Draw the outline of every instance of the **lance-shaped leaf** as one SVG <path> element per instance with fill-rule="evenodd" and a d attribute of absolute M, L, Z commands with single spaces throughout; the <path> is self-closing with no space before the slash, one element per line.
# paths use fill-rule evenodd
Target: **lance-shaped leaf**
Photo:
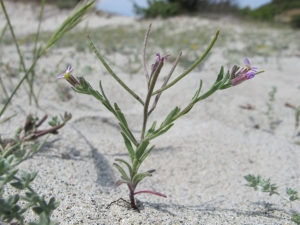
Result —
<path fill-rule="evenodd" d="M 156 146 L 154 145 L 149 149 L 147 150 L 139 160 L 137 164 L 136 170 L 137 172 L 139 168 L 142 163 L 154 148 Z"/>
<path fill-rule="evenodd" d="M 223 85 L 227 83 L 230 83 L 230 74 L 229 69 L 223 79 Z"/>
<path fill-rule="evenodd" d="M 125 160 L 117 158 L 117 159 L 114 160 L 117 161 L 124 163 L 127 167 L 130 174 L 130 178 L 132 178 L 133 174 L 133 172 L 132 168 Z"/>
<path fill-rule="evenodd" d="M 149 137 L 150 139 L 151 140 L 163 134 L 169 130 L 174 124 L 174 123 L 167 125 L 164 129 L 158 130 L 154 132 L 154 134 Z"/>
<path fill-rule="evenodd" d="M 121 123 L 119 123 L 119 125 L 124 133 L 130 140 L 135 146 L 138 146 L 138 144 L 131 132 L 127 129 L 129 128 L 127 128 Z"/>
<path fill-rule="evenodd" d="M 195 99 L 193 103 L 195 104 L 197 102 L 205 99 L 211 95 L 218 90 L 219 90 L 219 89 L 222 84 L 222 80 L 220 81 L 215 83 L 211 88 L 211 89 L 196 99 Z"/>
<path fill-rule="evenodd" d="M 116 163 L 113 163 L 113 164 L 118 170 L 121 174 L 123 178 L 124 179 L 129 182 L 130 182 L 130 179 L 126 173 L 123 168 Z"/>
<path fill-rule="evenodd" d="M 121 110 L 118 106 L 116 102 L 114 105 L 115 109 L 116 112 L 120 121 L 121 123 L 122 121 L 122 124 L 126 127 L 128 127 L 128 125 L 124 115 Z"/>
<path fill-rule="evenodd" d="M 152 173 L 156 170 L 150 170 L 152 171 L 142 172 L 144 173 L 139 173 L 135 175 L 134 176 L 132 180 L 133 187 L 135 188 L 139 182 L 143 179 L 148 176 L 152 176 Z"/>
<path fill-rule="evenodd" d="M 199 87 L 194 96 L 192 99 L 192 101 L 193 101 L 198 98 L 199 95 L 202 87 L 202 80 L 200 80 L 200 82 Z"/>
<path fill-rule="evenodd" d="M 180 112 L 180 108 L 176 107 L 169 113 L 169 114 L 161 125 L 160 127 L 166 126 L 166 125 L 170 124 L 173 118 Z"/>
<path fill-rule="evenodd" d="M 130 182 L 123 180 L 118 180 L 116 183 L 116 185 L 117 187 L 121 185 L 122 184 L 126 184 L 130 185 Z"/>
<path fill-rule="evenodd" d="M 102 95 L 97 91 L 90 87 L 89 86 L 88 90 L 91 95 L 103 103 L 105 102 L 105 101 Z"/>
<path fill-rule="evenodd" d="M 136 152 L 136 157 L 138 161 L 140 158 L 144 153 L 144 152 L 149 144 L 149 140 L 150 142 L 149 138 L 145 138 L 147 139 L 144 139 L 137 149 Z"/>
<path fill-rule="evenodd" d="M 156 121 L 154 121 L 151 127 L 148 131 L 146 135 L 146 137 L 147 137 L 153 134 L 155 130 L 156 125 Z"/>
<path fill-rule="evenodd" d="M 219 73 L 215 82 L 215 84 L 222 80 L 223 78 L 224 71 L 224 67 L 222 66 Z"/>
<path fill-rule="evenodd" d="M 99 81 L 99 86 L 102 94 L 107 101 L 108 101 L 108 100 L 104 92 L 101 81 Z"/>
<path fill-rule="evenodd" d="M 134 150 L 130 141 L 127 137 L 122 131 L 121 134 L 122 135 L 127 149 L 130 156 L 131 161 L 133 162 L 135 155 L 135 154 Z"/>

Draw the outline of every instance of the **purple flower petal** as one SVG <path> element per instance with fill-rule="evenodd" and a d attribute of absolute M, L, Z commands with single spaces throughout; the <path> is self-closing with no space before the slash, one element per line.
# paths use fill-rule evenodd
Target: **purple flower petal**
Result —
<path fill-rule="evenodd" d="M 247 79 L 251 79 L 255 77 L 255 72 L 248 71 L 250 72 L 246 73 Z"/>
<path fill-rule="evenodd" d="M 67 68 L 66 72 L 61 74 L 58 76 L 57 77 L 58 79 L 65 78 L 71 74 L 69 74 L 74 68 L 69 65 Z"/>
<path fill-rule="evenodd" d="M 56 77 L 59 79 L 64 78 L 65 73 L 64 73 L 62 74 L 61 74 L 58 76 Z"/>
<path fill-rule="evenodd" d="M 250 62 L 248 58 L 245 58 L 244 63 L 248 66 L 250 66 Z"/>
<path fill-rule="evenodd" d="M 74 68 L 69 65 L 66 71 L 66 73 L 70 73 Z"/>
<path fill-rule="evenodd" d="M 257 67 L 251 67 L 251 70 L 256 72 L 258 69 Z"/>

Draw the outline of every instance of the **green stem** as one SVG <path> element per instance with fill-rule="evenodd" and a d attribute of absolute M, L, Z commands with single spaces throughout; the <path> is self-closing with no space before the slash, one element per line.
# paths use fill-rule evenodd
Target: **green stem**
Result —
<path fill-rule="evenodd" d="M 100 54 L 94 45 L 89 36 L 87 36 L 89 44 L 94 52 L 102 63 L 107 70 L 121 86 L 126 90 L 137 100 L 143 105 L 144 105 L 144 103 L 138 95 L 136 94 L 121 80 L 120 79 L 112 70 L 108 65 L 104 59 Z"/>
<path fill-rule="evenodd" d="M 197 66 L 199 66 L 197 65 L 203 61 L 203 60 L 207 55 L 210 51 L 214 45 L 218 37 L 220 30 L 218 30 L 215 36 L 206 50 L 200 58 L 193 64 L 183 73 L 180 76 L 163 88 L 160 89 L 152 93 L 152 96 L 157 94 L 160 93 L 161 93 L 171 87 L 188 74 Z"/>
<path fill-rule="evenodd" d="M 9 156 L 14 149 L 20 145 L 20 143 L 16 144 L 11 147 L 3 153 L 2 158 L 5 158 Z"/>
<path fill-rule="evenodd" d="M 145 132 L 148 118 L 148 109 L 150 101 L 152 94 L 154 88 L 159 74 L 164 63 L 163 62 L 163 57 L 159 64 L 153 75 L 153 78 L 150 80 L 152 80 L 148 90 L 148 93 L 145 101 L 144 108 L 144 115 L 143 124 L 140 142 L 141 144 L 144 139 Z"/>

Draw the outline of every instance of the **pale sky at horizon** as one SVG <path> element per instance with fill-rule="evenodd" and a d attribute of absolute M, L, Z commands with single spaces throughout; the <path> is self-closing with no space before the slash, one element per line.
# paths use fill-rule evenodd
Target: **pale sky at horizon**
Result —
<path fill-rule="evenodd" d="M 134 1 L 139 5 L 144 7 L 147 6 L 147 0 L 101 0 L 99 4 L 98 5 L 98 9 L 114 13 L 130 16 L 134 16 L 133 8 L 133 4 L 132 2 Z M 267 3 L 271 2 L 271 0 L 236 0 L 240 7 L 244 7 L 249 6 L 253 9 L 261 6 Z"/>

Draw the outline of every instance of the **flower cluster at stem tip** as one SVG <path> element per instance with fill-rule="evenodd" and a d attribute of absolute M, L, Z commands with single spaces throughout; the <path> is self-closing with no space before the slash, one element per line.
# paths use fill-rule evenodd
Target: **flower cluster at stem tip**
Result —
<path fill-rule="evenodd" d="M 259 69 L 256 67 L 251 66 L 250 62 L 248 58 L 245 58 L 244 63 L 245 63 L 245 67 L 243 68 L 238 72 L 237 73 L 238 67 L 236 66 L 234 66 L 231 71 L 231 82 L 232 86 L 235 86 L 247 80 L 254 78 L 256 74 L 258 74 L 257 70 Z"/>

